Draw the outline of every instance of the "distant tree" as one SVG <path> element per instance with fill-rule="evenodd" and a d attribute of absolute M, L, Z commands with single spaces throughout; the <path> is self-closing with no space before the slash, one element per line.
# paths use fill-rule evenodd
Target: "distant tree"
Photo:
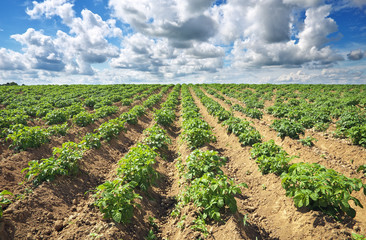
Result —
<path fill-rule="evenodd" d="M 5 84 L 1 84 L 1 86 L 16 86 L 19 85 L 15 82 L 10 82 L 9 84 L 9 82 Z"/>

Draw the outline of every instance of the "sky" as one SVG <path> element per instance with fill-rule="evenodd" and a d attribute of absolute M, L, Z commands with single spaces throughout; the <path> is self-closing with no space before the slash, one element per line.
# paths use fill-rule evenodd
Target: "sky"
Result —
<path fill-rule="evenodd" d="M 0 84 L 11 82 L 28 85 L 41 84 L 107 84 L 142 83 L 263 83 L 286 84 L 290 83 L 311 84 L 366 84 L 366 0 L 201 0 L 40 0 L 34 1 L 2 0 L 0 11 Z"/>

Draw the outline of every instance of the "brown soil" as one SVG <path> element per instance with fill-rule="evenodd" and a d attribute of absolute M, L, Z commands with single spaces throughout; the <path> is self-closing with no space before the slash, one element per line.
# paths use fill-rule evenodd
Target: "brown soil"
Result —
<path fill-rule="evenodd" d="M 13 154 L 4 155 L 0 163 L 0 189 L 8 187 L 16 193 L 27 193 L 4 210 L 4 221 L 0 223 L 0 239 L 144 239 L 152 228 L 158 239 L 197 239 L 202 235 L 190 228 L 196 208 L 192 204 L 183 208 L 181 213 L 186 215 L 186 219 L 175 218 L 170 215 L 176 203 L 175 197 L 184 189 L 176 167 L 178 159 L 184 161 L 191 151 L 180 137 L 182 120 L 180 115 L 181 105 L 176 112 L 177 119 L 171 128 L 166 129 L 173 142 L 157 161 L 155 168 L 161 176 L 156 185 L 146 192 L 138 192 L 143 198 L 140 202 L 141 208 L 136 209 L 130 224 L 118 224 L 105 218 L 93 204 L 92 190 L 101 183 L 115 178 L 117 163 L 135 144 L 143 139 L 142 131 L 154 124 L 151 111 L 146 115 L 140 118 L 137 125 L 129 125 L 127 133 L 123 133 L 108 143 L 103 143 L 102 148 L 87 151 L 80 162 L 80 172 L 75 176 L 58 178 L 52 182 L 42 184 L 33 190 L 29 184 L 17 185 L 25 176 L 19 171 L 26 166 L 29 160 L 51 156 L 51 147 L 69 140 L 60 138 L 59 142 L 36 149 Z M 225 128 L 220 125 L 215 118 L 210 115 L 192 90 L 193 97 L 204 119 L 212 126 L 218 142 L 204 146 L 201 150 L 215 150 L 230 160 L 222 170 L 237 183 L 247 183 L 249 188 L 242 188 L 243 193 L 236 196 L 239 211 L 235 214 L 225 213 L 222 223 L 208 222 L 209 239 L 349 239 L 352 232 L 366 234 L 366 213 L 364 209 L 356 208 L 357 214 L 356 219 L 349 219 L 339 222 L 320 212 L 295 207 L 292 200 L 286 196 L 279 177 L 273 174 L 263 175 L 259 172 L 255 161 L 250 158 L 250 147 L 242 147 L 235 135 L 228 135 Z M 326 136 L 308 131 L 307 135 L 311 134 L 319 140 L 313 148 L 303 146 L 295 140 L 289 138 L 281 139 L 276 136 L 276 132 L 269 128 L 272 117 L 266 114 L 262 120 L 253 120 L 253 126 L 264 136 L 264 140 L 274 139 L 277 144 L 282 146 L 289 154 L 301 156 L 293 161 L 318 162 L 351 177 L 363 177 L 355 171 L 358 163 L 366 156 L 363 149 Z M 72 132 L 75 141 L 85 133 Z M 209 95 L 224 107 L 230 109 L 227 104 Z M 356 194 L 361 203 L 365 203 L 366 197 Z M 235 116 L 247 119 L 243 114 L 235 112 Z M 244 216 L 247 216 L 246 224 L 242 223 Z M 239 103 L 236 99 L 229 99 L 234 103 Z M 183 224 L 184 228 L 176 227 Z M 151 219 L 155 224 L 151 225 Z"/>
<path fill-rule="evenodd" d="M 87 133 L 91 133 L 103 123 L 117 117 L 122 113 L 127 111 L 134 106 L 141 104 L 144 100 L 137 100 L 130 105 L 132 106 L 119 106 L 119 109 L 117 113 L 107 117 L 100 119 L 89 125 L 84 127 L 80 127 L 68 121 L 68 125 L 71 126 L 65 136 L 55 137 L 57 136 L 51 137 L 50 142 L 42 145 L 38 148 L 32 148 L 18 152 L 12 149 L 9 149 L 9 143 L 0 145 L 0 190 L 5 189 L 15 194 L 23 193 L 24 186 L 19 185 L 24 179 L 25 174 L 21 173 L 21 170 L 27 167 L 29 161 L 38 159 L 47 158 L 51 156 L 54 147 L 61 147 L 64 142 L 72 141 L 75 142 L 80 142 Z"/>
<path fill-rule="evenodd" d="M 14 175 L 4 174 L 0 176 L 9 179 L 8 181 L 1 181 L 1 183 L 13 190 L 13 193 L 20 194 L 21 198 L 8 206 L 4 212 L 4 220 L 1 224 L 3 229 L 0 233 L 0 239 L 80 239 L 73 236 L 83 235 L 88 240 L 90 232 L 79 235 L 81 225 L 91 226 L 91 222 L 95 217 L 99 220 L 94 223 L 103 223 L 101 215 L 97 209 L 92 205 L 92 200 L 90 191 L 110 177 L 115 174 L 114 170 L 117 162 L 128 150 L 131 146 L 142 139 L 142 131 L 152 125 L 152 110 L 147 115 L 140 117 L 137 125 L 127 125 L 127 133 L 122 133 L 115 139 L 113 139 L 109 142 L 104 142 L 100 149 L 92 149 L 84 153 L 83 157 L 79 164 L 80 172 L 75 176 L 59 177 L 55 181 L 48 183 L 43 183 L 38 188 L 33 189 L 30 183 L 21 186 L 16 184 L 24 179 L 24 174 L 21 173 L 22 165 L 26 165 L 32 159 L 40 159 L 41 153 L 50 157 L 51 151 L 47 152 L 25 151 L 10 157 L 8 161 L 1 161 L 8 163 L 2 170 L 6 168 L 12 170 Z M 94 215 L 85 224 L 86 218 L 82 218 L 79 223 L 75 220 L 78 216 L 82 216 L 83 212 Z M 78 229 L 74 231 L 62 231 L 69 226 L 78 226 Z M 10 160 L 14 161 L 12 166 Z M 15 160 L 18 164 L 13 164 Z M 65 238 L 61 235 L 65 233 Z M 34 154 L 30 156 L 26 154 Z M 165 102 L 166 96 L 163 99 Z"/>
<path fill-rule="evenodd" d="M 358 207 L 356 209 L 357 214 L 355 219 L 339 223 L 319 212 L 311 211 L 304 209 L 297 209 L 294 207 L 291 199 L 285 196 L 285 192 L 282 188 L 280 178 L 272 174 L 266 175 L 262 175 L 257 169 L 256 164 L 250 159 L 249 153 L 241 158 L 247 160 L 245 167 L 249 163 L 254 168 L 244 169 L 238 164 L 239 171 L 244 171 L 243 179 L 248 174 L 248 180 L 253 181 L 258 187 L 255 193 L 260 195 L 255 205 L 262 209 L 269 209 L 262 215 L 269 220 L 267 225 L 274 225 L 278 232 L 275 236 L 281 239 L 303 239 L 310 238 L 314 236 L 318 239 L 329 239 L 333 238 L 331 232 L 335 232 L 334 239 L 342 239 L 349 238 L 351 233 L 360 231 L 364 233 L 366 229 L 366 210 Z M 327 167 L 332 168 L 350 177 L 366 178 L 361 174 L 356 172 L 356 167 L 346 160 L 344 160 L 345 156 L 349 156 L 349 152 L 356 151 L 353 157 L 354 161 L 360 161 L 365 155 L 365 150 L 356 146 L 351 146 L 335 140 L 325 139 L 321 139 L 315 143 L 315 147 L 306 147 L 301 145 L 298 141 L 287 137 L 283 140 L 277 136 L 277 133 L 269 127 L 271 116 L 264 114 L 263 120 L 250 119 L 241 113 L 235 111 L 234 115 L 240 118 L 249 120 L 253 122 L 253 126 L 259 131 L 266 141 L 272 139 L 286 151 L 291 155 L 295 155 L 301 157 L 298 159 L 294 159 L 293 162 L 317 162 Z M 229 106 L 222 101 L 214 97 L 201 89 L 209 96 L 219 103 L 228 110 Z M 362 204 L 366 202 L 366 197 L 359 192 L 353 195 L 358 198 Z M 329 150 L 329 145 L 334 147 L 335 151 L 330 153 L 316 146 L 326 146 Z M 222 128 L 215 120 L 211 120 L 210 125 L 215 127 L 215 131 Z M 253 174 L 258 175 L 259 182 L 255 183 Z M 234 103 L 240 103 L 236 100 L 225 96 L 225 98 L 229 99 Z M 218 133 L 221 137 L 225 131 Z M 288 224 L 297 224 L 297 226 L 291 226 Z M 272 213 L 273 219 L 268 218 Z M 343 237 L 335 237 L 338 234 Z M 318 139 L 318 135 L 313 137 Z M 236 138 L 233 134 L 232 138 Z M 205 107 L 201 106 L 201 109 Z M 341 148 L 342 150 L 336 149 Z"/>

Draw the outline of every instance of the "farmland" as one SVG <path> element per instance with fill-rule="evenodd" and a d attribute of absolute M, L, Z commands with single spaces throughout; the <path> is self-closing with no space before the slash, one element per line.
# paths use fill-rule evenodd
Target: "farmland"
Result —
<path fill-rule="evenodd" d="M 230 84 L 170 85 L 125 85 L 0 86 L 0 131 L 1 137 L 0 156 L 0 239 L 228 239 L 291 239 L 362 239 L 366 234 L 366 165 L 366 87 L 362 85 L 268 85 Z"/>

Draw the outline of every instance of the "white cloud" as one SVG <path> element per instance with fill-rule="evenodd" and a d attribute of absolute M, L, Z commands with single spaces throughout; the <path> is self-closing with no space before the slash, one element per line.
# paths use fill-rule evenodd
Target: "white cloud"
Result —
<path fill-rule="evenodd" d="M 229 0 L 217 6 L 214 0 L 108 0 L 108 6 L 111 11 L 111 19 L 104 20 L 98 15 L 87 9 L 75 13 L 74 4 L 79 4 L 73 0 L 46 0 L 34 2 L 26 11 L 31 19 L 52 19 L 62 23 L 69 29 L 67 32 L 59 30 L 55 36 L 47 36 L 42 30 L 30 28 L 23 34 L 16 34 L 11 37 L 22 44 L 22 53 L 0 47 L 0 71 L 5 77 L 4 71 L 8 71 L 10 79 L 23 70 L 26 79 L 31 79 L 36 76 L 43 80 L 49 77 L 59 79 L 65 76 L 82 75 L 77 78 L 83 81 L 100 81 L 105 77 L 121 83 L 123 76 L 130 81 L 141 81 L 145 79 L 153 82 L 163 78 L 167 81 L 178 79 L 194 79 L 198 81 L 224 80 L 235 81 L 241 76 L 246 75 L 246 80 L 256 82 L 310 82 L 320 78 L 334 79 L 336 74 L 347 74 L 342 71 L 324 74 L 320 73 L 321 69 L 333 67 L 344 59 L 336 50 L 329 46 L 329 34 L 336 34 L 338 30 L 337 22 L 329 16 L 332 11 L 348 7 L 362 7 L 366 5 L 366 0 L 345 0 L 334 2 L 319 0 Z M 356 60 L 362 59 L 366 54 L 361 50 L 348 51 L 347 59 Z M 107 63 L 113 68 L 101 71 L 94 69 L 93 64 Z M 120 39 L 120 47 L 110 43 L 111 38 Z M 101 0 L 94 0 L 94 4 L 102 4 Z M 124 32 L 118 27 L 122 23 Z M 354 80 L 358 77 L 353 70 Z M 363 48 L 354 45 L 352 49 Z M 345 50 L 341 53 L 346 56 Z"/>
<path fill-rule="evenodd" d="M 306 12 L 306 17 L 304 21 L 304 29 L 298 33 L 298 42 L 291 40 L 285 41 L 285 34 L 280 38 L 277 32 L 267 36 L 260 37 L 256 34 L 259 25 L 252 25 L 253 30 L 246 30 L 243 36 L 243 40 L 238 39 L 234 43 L 231 59 L 233 62 L 233 66 L 240 67 L 255 67 L 277 65 L 287 67 L 298 67 L 303 65 L 310 66 L 322 65 L 327 67 L 338 61 L 343 60 L 341 56 L 334 52 L 330 47 L 325 45 L 330 40 L 326 37 L 331 33 L 337 31 L 337 26 L 333 19 L 329 18 L 328 16 L 331 9 L 329 5 L 319 6 L 321 7 L 309 8 Z M 266 34 L 270 34 L 272 31 L 266 31 Z M 282 40 L 270 42 L 270 39 L 275 40 Z M 290 19 L 287 19 L 288 24 L 290 24 Z M 276 22 L 274 18 L 271 22 Z M 256 9 L 252 11 L 258 12 Z M 288 33 L 288 38 L 291 33 Z"/>
<path fill-rule="evenodd" d="M 348 59 L 351 60 L 360 60 L 366 55 L 365 52 L 364 52 L 360 49 L 356 50 L 354 50 L 347 54 Z"/>
<path fill-rule="evenodd" d="M 324 3 L 324 0 L 284 0 L 282 1 L 286 4 L 297 5 L 297 6 L 305 8 L 310 7 L 315 7 L 320 5 Z"/>
<path fill-rule="evenodd" d="M 42 2 L 33 1 L 33 9 L 31 9 L 27 8 L 26 12 L 30 17 L 34 19 L 38 19 L 42 17 L 43 15 L 47 18 L 50 18 L 56 15 L 61 17 L 65 23 L 69 23 L 72 22 L 73 17 L 74 19 L 75 14 L 72 8 L 73 8 L 73 4 L 68 0 L 44 0 L 46 1 Z"/>
<path fill-rule="evenodd" d="M 92 13 L 90 10 L 85 9 L 81 11 L 81 17 L 76 17 L 72 7 L 74 6 L 67 0 L 47 0 L 43 2 L 33 2 L 33 9 L 27 9 L 27 14 L 32 18 L 40 18 L 43 16 L 50 18 L 58 15 L 70 30 L 69 34 L 59 30 L 56 36 L 54 37 L 44 35 L 42 31 L 37 31 L 30 27 L 25 33 L 12 35 L 11 37 L 23 45 L 23 61 L 27 61 L 30 69 L 39 69 L 53 71 L 64 71 L 75 74 L 95 74 L 91 64 L 106 62 L 109 58 L 113 58 L 119 56 L 119 48 L 109 43 L 107 38 L 114 37 L 122 37 L 122 31 L 115 26 L 116 21 L 112 19 L 105 21 L 97 14 Z M 26 64 L 20 65 L 18 63 L 16 69 L 22 66 L 24 70 Z M 0 65 L 0 69 L 6 69 L 6 67 Z M 5 57 L 10 58 L 8 53 Z"/>
<path fill-rule="evenodd" d="M 26 69 L 28 64 L 25 60 L 22 54 L 4 48 L 0 48 L 0 70 L 22 70 Z"/>

